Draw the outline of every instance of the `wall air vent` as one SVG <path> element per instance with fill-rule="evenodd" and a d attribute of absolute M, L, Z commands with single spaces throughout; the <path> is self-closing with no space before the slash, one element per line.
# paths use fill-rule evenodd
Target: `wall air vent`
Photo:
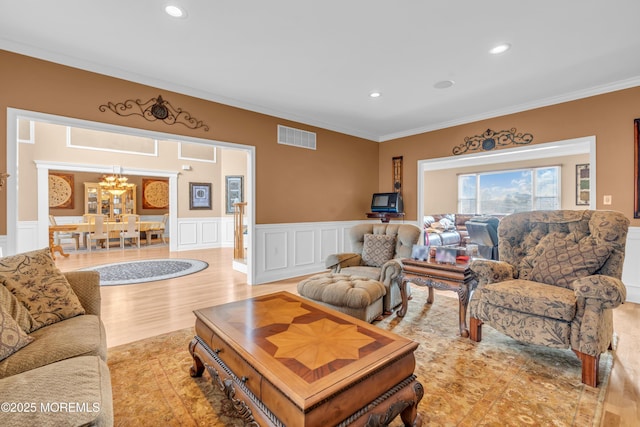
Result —
<path fill-rule="evenodd" d="M 278 143 L 281 144 L 316 150 L 316 133 L 306 131 L 284 126 L 278 124 Z"/>

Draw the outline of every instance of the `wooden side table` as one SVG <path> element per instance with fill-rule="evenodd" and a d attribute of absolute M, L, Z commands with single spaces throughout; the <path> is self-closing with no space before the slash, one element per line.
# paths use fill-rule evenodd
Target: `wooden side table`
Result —
<path fill-rule="evenodd" d="M 401 259 L 403 269 L 398 281 L 402 298 L 401 308 L 397 312 L 398 316 L 403 317 L 408 309 L 408 295 L 407 288 L 409 281 L 419 286 L 425 286 L 429 288 L 427 303 L 432 303 L 434 299 L 434 289 L 449 290 L 457 293 L 459 300 L 459 328 L 461 337 L 469 337 L 469 332 L 466 320 L 467 307 L 471 293 L 478 283 L 475 276 L 469 267 L 469 261 L 452 264 L 441 264 L 432 259 L 425 261 L 410 259 Z"/>
<path fill-rule="evenodd" d="M 53 260 L 57 259 L 55 258 L 55 252 L 59 252 L 63 256 L 68 258 L 69 254 L 65 253 L 63 249 L 60 245 L 55 245 L 54 236 L 56 232 L 65 232 L 77 230 L 78 226 L 77 225 L 69 224 L 67 225 L 61 225 L 49 226 L 49 246 L 51 255 Z"/>

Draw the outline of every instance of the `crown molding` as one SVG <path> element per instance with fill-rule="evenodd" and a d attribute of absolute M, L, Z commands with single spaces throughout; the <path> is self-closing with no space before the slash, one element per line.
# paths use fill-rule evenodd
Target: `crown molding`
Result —
<path fill-rule="evenodd" d="M 546 98 L 532 102 L 515 105 L 507 108 L 494 110 L 489 112 L 463 117 L 459 119 L 437 123 L 432 125 L 380 136 L 379 142 L 383 142 L 456 126 L 507 115 L 576 100 L 638 86 L 640 86 L 640 76 L 631 78 L 564 94 Z"/>
<path fill-rule="evenodd" d="M 640 86 L 640 75 L 635 77 L 568 93 L 478 114 L 384 135 L 378 135 L 361 130 L 338 126 L 311 118 L 285 112 L 203 91 L 187 86 L 152 78 L 125 70 L 96 63 L 72 56 L 56 53 L 29 45 L 6 39 L 0 39 L 0 49 L 92 72 L 170 91 L 273 117 L 344 134 L 376 142 L 384 142 L 479 121 L 576 100 L 632 87 Z"/>
<path fill-rule="evenodd" d="M 360 130 L 337 126 L 307 117 L 280 111 L 255 104 L 245 102 L 204 91 L 191 87 L 148 77 L 119 68 L 105 65 L 23 44 L 5 39 L 0 39 L 0 49 L 27 56 L 71 67 L 153 87 L 218 103 L 225 105 L 298 123 L 365 139 L 380 143 L 380 136 Z"/>

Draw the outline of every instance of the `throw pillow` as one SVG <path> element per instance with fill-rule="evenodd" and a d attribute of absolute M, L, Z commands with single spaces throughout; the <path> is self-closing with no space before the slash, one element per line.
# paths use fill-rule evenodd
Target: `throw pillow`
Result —
<path fill-rule="evenodd" d="M 38 329 L 41 325 L 37 322 L 23 304 L 19 302 L 13 294 L 1 282 L 0 287 L 0 305 L 20 326 L 25 333 L 30 333 L 30 331 Z"/>
<path fill-rule="evenodd" d="M 25 334 L 25 333 L 20 326 L 0 304 L 0 360 L 3 360 L 34 340 L 34 338 Z"/>
<path fill-rule="evenodd" d="M 573 241 L 555 237 L 547 239 L 537 262 L 531 271 L 530 279 L 534 281 L 560 286 L 571 289 L 571 283 L 578 278 L 589 276 L 599 269 L 609 257 L 611 250 L 609 246 L 597 243 L 593 237 L 589 236 L 582 239 L 577 243 Z"/>
<path fill-rule="evenodd" d="M 84 314 L 85 310 L 63 274 L 56 266 L 50 254 L 49 248 L 43 249 L 7 257 L 0 259 L 0 279 L 11 292 L 28 310 L 38 324 L 36 328 L 51 324 L 77 315 Z"/>
<path fill-rule="evenodd" d="M 387 261 L 391 260 L 395 252 L 395 246 L 396 240 L 395 236 L 379 234 L 365 234 L 364 239 L 364 243 L 362 255 L 363 262 L 368 266 L 377 267 L 382 267 Z"/>

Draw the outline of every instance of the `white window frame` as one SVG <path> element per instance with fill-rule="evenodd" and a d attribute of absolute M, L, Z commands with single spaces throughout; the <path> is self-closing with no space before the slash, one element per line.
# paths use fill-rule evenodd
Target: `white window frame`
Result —
<path fill-rule="evenodd" d="M 481 176 L 520 173 L 530 173 L 531 188 L 530 201 L 531 210 L 541 210 L 538 207 L 538 201 L 543 198 L 547 199 L 550 197 L 539 195 L 540 188 L 538 188 L 538 171 L 545 169 L 554 169 L 556 176 L 555 206 L 549 208 L 552 209 L 560 209 L 562 200 L 561 195 L 561 174 L 562 176 L 561 166 L 557 165 L 552 165 L 548 166 L 532 167 L 492 171 L 486 171 L 475 173 L 466 173 L 458 175 L 458 179 L 457 212 L 468 214 L 508 214 L 514 212 L 483 212 L 481 208 L 482 204 L 482 189 L 480 185 Z M 462 178 L 475 177 L 475 197 L 470 199 L 465 197 L 464 201 L 466 206 L 469 200 L 475 200 L 475 207 L 474 212 L 467 212 L 462 208 L 463 200 L 460 196 L 460 183 Z"/>

